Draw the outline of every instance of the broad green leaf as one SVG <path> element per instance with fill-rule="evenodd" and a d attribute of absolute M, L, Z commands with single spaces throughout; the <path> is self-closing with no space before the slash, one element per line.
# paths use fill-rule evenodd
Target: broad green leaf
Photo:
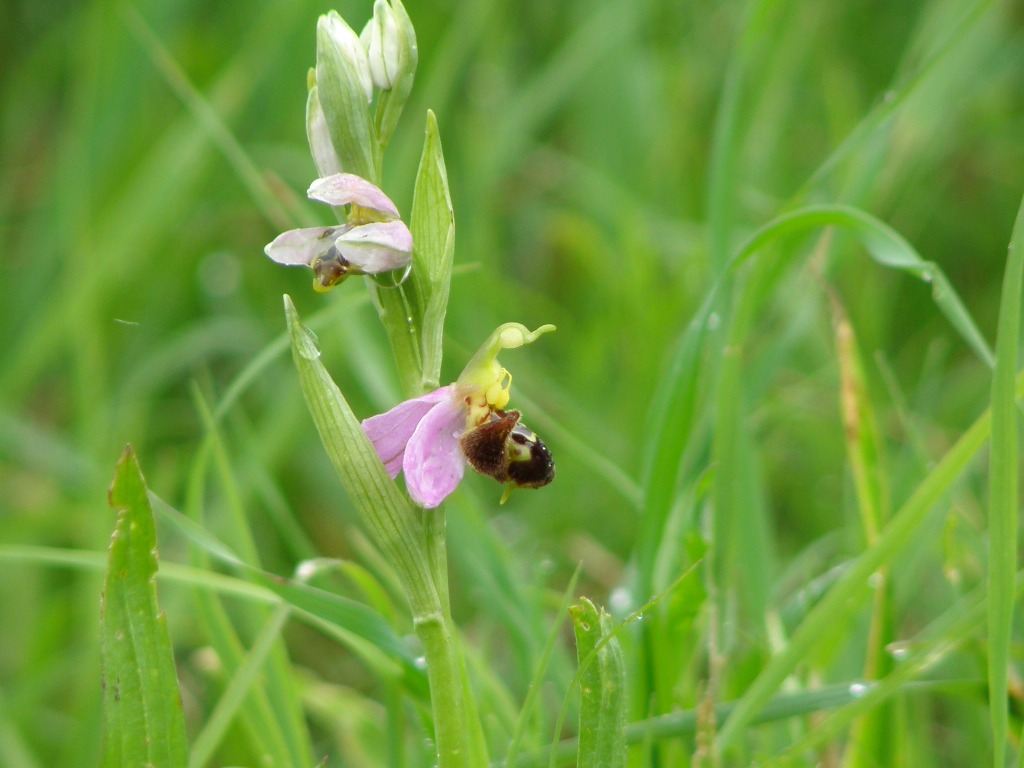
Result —
<path fill-rule="evenodd" d="M 618 640 L 613 636 L 614 628 L 610 615 L 583 597 L 580 603 L 570 609 L 574 627 L 580 671 L 580 689 L 581 693 L 578 756 L 577 765 L 592 768 L 615 768 L 626 765 L 625 714 L 626 702 L 624 658 Z"/>
<path fill-rule="evenodd" d="M 130 445 L 121 456 L 109 494 L 110 505 L 118 510 L 118 519 L 110 547 L 102 601 L 102 625 L 104 742 L 102 761 L 103 768 L 116 768 L 143 765 L 159 768 L 183 768 L 187 762 L 187 749 L 183 714 L 171 643 L 164 615 L 159 611 L 155 583 L 157 564 L 155 527 L 144 480 Z"/>

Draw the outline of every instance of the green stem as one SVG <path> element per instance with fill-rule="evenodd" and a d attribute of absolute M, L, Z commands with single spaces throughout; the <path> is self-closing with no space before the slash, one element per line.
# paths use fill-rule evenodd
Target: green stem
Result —
<path fill-rule="evenodd" d="M 428 612 L 416 611 L 414 617 L 415 631 L 423 646 L 431 698 L 431 704 L 434 722 L 437 758 L 439 768 L 461 768 L 469 766 L 467 718 L 462 694 L 461 675 L 461 664 L 456 645 L 450 617 L 440 611 Z"/>

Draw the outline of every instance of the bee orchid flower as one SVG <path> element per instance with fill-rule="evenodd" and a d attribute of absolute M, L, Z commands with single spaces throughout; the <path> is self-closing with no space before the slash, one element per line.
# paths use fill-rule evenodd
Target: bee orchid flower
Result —
<path fill-rule="evenodd" d="M 456 488 L 463 477 L 467 462 L 476 469 L 514 487 L 539 487 L 551 481 L 555 470 L 550 454 L 542 442 L 520 423 L 518 412 L 504 410 L 510 399 L 511 374 L 496 361 L 500 350 L 519 347 L 532 342 L 542 334 L 555 329 L 553 325 L 544 325 L 532 332 L 519 323 L 506 323 L 495 330 L 470 361 L 457 381 L 421 396 L 404 401 L 385 413 L 366 419 L 362 426 L 392 478 L 403 472 L 410 498 L 422 508 L 435 508 Z"/>
<path fill-rule="evenodd" d="M 349 206 L 347 221 L 342 225 L 294 229 L 283 233 L 265 247 L 265 254 L 279 264 L 309 266 L 314 272 L 314 289 L 321 292 L 329 290 L 350 275 L 373 274 L 404 268 L 411 263 L 413 242 L 410 230 L 399 218 L 397 207 L 384 192 L 367 180 L 349 173 L 337 173 L 317 180 L 310 186 L 307 195 L 310 199 L 336 207 Z"/>

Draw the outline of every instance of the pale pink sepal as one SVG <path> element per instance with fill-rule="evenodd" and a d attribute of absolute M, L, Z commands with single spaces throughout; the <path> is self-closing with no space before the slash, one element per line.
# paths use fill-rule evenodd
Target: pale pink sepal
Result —
<path fill-rule="evenodd" d="M 403 222 L 397 220 L 389 222 L 377 222 L 365 224 L 349 229 L 337 237 L 335 245 L 339 252 L 354 266 L 363 272 L 373 274 L 404 267 L 410 263 L 413 244 L 411 232 Z"/>
<path fill-rule="evenodd" d="M 348 173 L 338 173 L 318 179 L 312 183 L 307 192 L 309 198 L 335 207 L 352 204 L 379 212 L 398 219 L 399 215 L 396 205 L 376 186 L 362 177 Z"/>
<path fill-rule="evenodd" d="M 349 227 L 343 226 L 303 228 L 286 231 L 281 234 L 264 248 L 266 255 L 276 262 L 283 265 L 310 265 L 315 258 L 330 248 L 335 238 Z"/>
<path fill-rule="evenodd" d="M 452 394 L 452 386 L 440 388 L 420 397 L 404 401 L 385 413 L 374 416 L 364 420 L 362 426 L 392 478 L 396 477 L 402 468 L 406 447 L 417 427 L 430 410 L 440 402 L 450 399 Z"/>
<path fill-rule="evenodd" d="M 465 429 L 466 409 L 461 401 L 450 396 L 430 409 L 418 425 L 406 447 L 403 465 L 407 488 L 411 498 L 417 505 L 428 509 L 437 507 L 458 485 L 464 474 L 466 461 L 458 442 Z"/>

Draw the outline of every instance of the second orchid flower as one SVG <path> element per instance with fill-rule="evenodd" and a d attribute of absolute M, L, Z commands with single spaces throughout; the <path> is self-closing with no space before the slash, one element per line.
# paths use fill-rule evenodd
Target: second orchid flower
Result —
<path fill-rule="evenodd" d="M 405 268 L 411 263 L 413 243 L 410 230 L 399 218 L 397 207 L 384 192 L 367 180 L 349 173 L 337 173 L 315 181 L 306 193 L 310 199 L 336 207 L 350 206 L 346 222 L 340 225 L 293 229 L 283 233 L 265 247 L 265 254 L 279 264 L 309 266 L 314 272 L 313 288 L 318 291 L 327 291 L 351 275 L 376 274 Z"/>

